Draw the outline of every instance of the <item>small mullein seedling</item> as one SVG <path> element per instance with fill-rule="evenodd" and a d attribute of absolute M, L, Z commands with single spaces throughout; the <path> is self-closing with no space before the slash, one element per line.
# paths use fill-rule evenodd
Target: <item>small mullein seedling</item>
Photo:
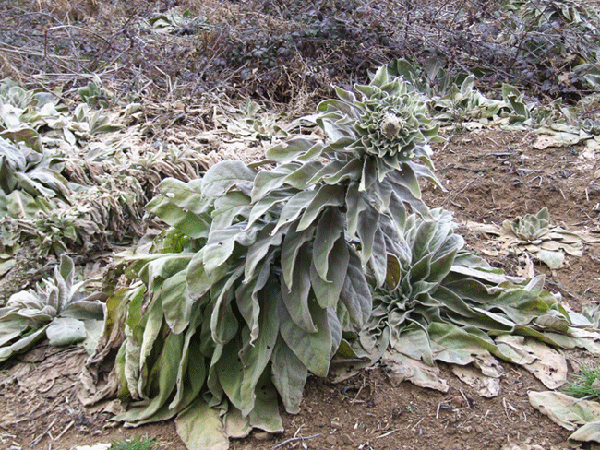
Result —
<path fill-rule="evenodd" d="M 87 281 L 75 282 L 75 265 L 71 258 L 63 254 L 59 265 L 55 266 L 53 278 L 43 279 L 36 289 L 19 291 L 10 297 L 5 307 L 0 308 L 0 362 L 6 361 L 16 354 L 26 351 L 42 339 L 48 338 L 51 346 L 66 346 L 79 343 L 91 345 L 90 334 L 95 322 L 103 320 L 105 294 L 98 292 L 89 295 L 83 290 Z"/>
<path fill-rule="evenodd" d="M 600 366 L 597 365 L 593 362 L 589 364 L 583 363 L 580 364 L 580 374 L 572 374 L 572 381 L 571 381 L 563 387 L 563 391 L 569 395 L 580 398 L 584 397 L 591 398 L 600 398 Z"/>
<path fill-rule="evenodd" d="M 123 438 L 123 439 L 111 442 L 110 450 L 156 450 L 159 448 L 155 441 L 154 437 L 147 437 L 149 436 L 142 437 L 136 436 L 132 439 Z"/>

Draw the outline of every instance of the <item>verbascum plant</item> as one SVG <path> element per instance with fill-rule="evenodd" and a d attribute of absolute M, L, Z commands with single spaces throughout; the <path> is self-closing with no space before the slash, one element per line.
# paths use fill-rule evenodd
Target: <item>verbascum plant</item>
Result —
<path fill-rule="evenodd" d="M 544 207 L 535 215 L 527 214 L 522 217 L 518 217 L 512 220 L 513 221 L 508 220 L 503 223 L 503 227 L 510 229 L 513 233 L 516 236 L 524 242 L 534 242 L 549 232 L 549 211 Z"/>
<path fill-rule="evenodd" d="M 569 314 L 560 304 L 558 297 L 543 289 L 545 279 L 541 275 L 528 280 L 505 276 L 501 270 L 493 268 L 481 258 L 464 250 L 463 238 L 454 232 L 455 226 L 448 211 L 437 209 L 431 211 L 432 219 L 427 219 L 411 216 L 407 219 L 402 243 L 407 247 L 405 253 L 391 258 L 386 286 L 374 294 L 373 313 L 359 334 L 360 347 L 369 351 L 377 347 L 390 348 L 413 359 L 434 365 L 435 360 L 458 364 L 466 364 L 473 361 L 474 355 L 482 351 L 486 351 L 501 359 L 519 363 L 523 356 L 514 353 L 509 347 L 496 341 L 498 337 L 508 335 L 531 337 L 557 347 L 583 346 L 572 329 Z"/>
<path fill-rule="evenodd" d="M 173 227 L 155 240 L 149 253 L 133 255 L 124 261 L 128 275 L 143 282 L 132 289 L 117 292 L 111 304 L 126 304 L 127 313 L 123 325 L 127 337 L 119 352 L 116 365 L 122 397 L 131 401 L 131 408 L 116 419 L 138 424 L 177 416 L 178 429 L 185 442 L 202 442 L 206 448 L 222 443 L 226 436 L 244 436 L 254 427 L 270 431 L 281 431 L 277 396 L 290 414 L 298 412 L 307 375 L 327 376 L 331 358 L 342 344 L 344 331 L 359 331 L 372 311 L 371 284 L 380 288 L 386 283 L 389 255 L 403 252 L 402 236 L 406 217 L 411 210 L 427 216 L 428 210 L 421 198 L 418 178 L 426 178 L 436 183 L 427 143 L 437 132 L 425 114 L 424 100 L 399 78 L 390 77 L 386 66 L 379 69 L 369 85 L 355 87 L 358 95 L 338 88 L 338 99 L 321 103 L 317 122 L 325 136 L 324 142 L 297 136 L 267 151 L 267 161 L 249 165 L 239 161 L 224 161 L 210 168 L 202 179 L 185 183 L 171 179 L 160 184 L 160 194 L 149 203 L 148 210 Z M 202 428 L 192 426 L 198 419 L 213 424 Z M 275 164 L 274 168 L 259 170 L 264 164 Z"/>
<path fill-rule="evenodd" d="M 502 99 L 492 99 L 487 97 L 476 88 L 474 75 L 465 74 L 451 76 L 442 69 L 440 59 L 436 57 L 430 57 L 423 67 L 415 66 L 405 60 L 395 60 L 390 64 L 389 73 L 409 81 L 417 90 L 428 93 L 427 107 L 429 115 L 443 126 L 461 127 L 466 123 L 475 123 L 479 126 L 497 124 L 505 126 L 518 127 L 524 124 L 531 125 L 533 118 L 542 119 L 539 111 L 535 109 L 534 103 L 525 102 L 523 93 L 514 87 L 507 84 L 502 85 L 501 93 Z"/>
<path fill-rule="evenodd" d="M 55 267 L 53 279 L 43 279 L 37 290 L 21 291 L 14 294 L 9 298 L 6 306 L 0 309 L 0 362 L 5 361 L 16 354 L 27 350 L 41 340 L 47 337 L 52 346 L 65 346 L 82 342 L 91 353 L 94 349 L 94 339 L 90 339 L 94 329 L 100 331 L 98 324 L 102 322 L 104 309 L 102 301 L 107 297 L 101 293 L 86 294 L 83 290 L 85 282 L 74 283 L 75 267 L 72 260 L 67 255 L 62 255 L 60 265 Z"/>

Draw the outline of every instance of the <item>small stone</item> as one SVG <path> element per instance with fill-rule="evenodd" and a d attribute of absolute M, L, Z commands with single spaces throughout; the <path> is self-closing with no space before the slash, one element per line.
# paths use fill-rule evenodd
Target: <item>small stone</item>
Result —
<path fill-rule="evenodd" d="M 270 439 L 271 435 L 270 433 L 262 431 L 263 432 L 255 432 L 254 435 L 255 439 L 259 441 L 266 441 Z"/>
<path fill-rule="evenodd" d="M 484 430 L 483 426 L 482 426 L 478 424 L 474 426 L 474 430 L 478 433 L 483 433 L 484 431 Z"/>
<path fill-rule="evenodd" d="M 343 433 L 341 436 L 341 441 L 342 439 L 343 444 L 348 445 L 353 445 L 354 443 L 354 441 L 352 437 L 347 433 Z"/>
<path fill-rule="evenodd" d="M 331 422 L 331 426 L 332 428 L 336 428 L 338 429 L 342 428 L 342 423 L 340 421 L 336 420 L 332 420 Z"/>
<path fill-rule="evenodd" d="M 391 412 L 391 418 L 392 420 L 396 420 L 400 418 L 402 416 L 403 410 L 400 408 L 393 408 Z"/>
<path fill-rule="evenodd" d="M 336 446 L 337 444 L 337 438 L 333 435 L 329 435 L 326 439 L 326 441 L 329 445 Z"/>
<path fill-rule="evenodd" d="M 455 408 L 465 408 L 469 406 L 467 401 L 466 401 L 464 397 L 460 396 L 457 396 L 452 399 L 450 403 Z"/>

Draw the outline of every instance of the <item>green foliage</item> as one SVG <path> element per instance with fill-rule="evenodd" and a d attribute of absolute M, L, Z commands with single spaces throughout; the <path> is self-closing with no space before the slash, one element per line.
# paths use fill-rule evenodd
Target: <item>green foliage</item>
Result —
<path fill-rule="evenodd" d="M 69 131 L 70 131 L 76 136 L 78 140 L 86 140 L 95 135 L 119 130 L 121 127 L 113 123 L 111 115 L 108 114 L 102 110 L 92 112 L 89 105 L 86 103 L 81 103 L 76 108 L 73 114 L 72 121 L 67 126 Z"/>
<path fill-rule="evenodd" d="M 556 269 L 562 265 L 565 253 L 574 256 L 582 256 L 583 242 L 590 243 L 596 240 L 593 236 L 569 231 L 558 227 L 549 227 L 549 216 L 547 208 L 543 208 L 535 215 L 527 214 L 522 217 L 517 217 L 511 220 L 504 220 L 500 228 L 493 225 L 482 225 L 479 230 L 489 234 L 498 236 L 498 242 L 501 247 L 512 253 L 526 253 L 545 263 L 549 268 Z"/>
<path fill-rule="evenodd" d="M 70 191 L 65 180 L 61 173 L 64 167 L 61 157 L 54 151 L 43 148 L 43 138 L 37 130 L 47 123 L 45 119 L 59 114 L 56 109 L 56 100 L 52 95 L 22 89 L 9 80 L 3 80 L 0 84 L 0 219 L 8 214 L 12 218 L 22 217 L 50 207 L 46 199 L 56 196 L 64 200 Z"/>
<path fill-rule="evenodd" d="M 436 57 L 430 57 L 423 67 L 416 66 L 405 60 L 395 60 L 390 65 L 390 72 L 396 76 L 402 77 L 413 84 L 420 91 L 427 93 L 429 99 L 427 103 L 429 114 L 435 120 L 452 127 L 461 127 L 466 122 L 477 122 L 481 124 L 525 124 L 532 125 L 534 103 L 525 103 L 523 94 L 517 88 L 503 83 L 501 93 L 503 99 L 492 99 L 487 97 L 475 88 L 475 75 L 466 75 L 452 76 L 443 70 L 440 59 Z"/>
<path fill-rule="evenodd" d="M 24 217 L 31 217 L 32 212 L 47 210 L 49 206 L 48 202 L 50 198 L 57 197 L 62 200 L 66 199 L 70 192 L 66 179 L 61 175 L 64 165 L 61 158 L 56 157 L 54 152 L 46 151 L 36 152 L 27 147 L 18 147 L 0 138 L 0 173 L 2 177 L 0 183 L 0 211 L 1 217 L 8 216 L 13 218 Z M 11 198 L 17 203 L 11 206 Z M 29 210 L 25 205 L 29 205 L 33 209 Z"/>
<path fill-rule="evenodd" d="M 8 140 L 14 145 L 19 146 L 24 145 L 29 149 L 41 153 L 43 148 L 49 152 L 51 148 L 60 147 L 64 151 L 70 151 L 81 141 L 87 141 L 91 136 L 117 130 L 121 127 L 114 123 L 114 115 L 101 111 L 91 112 L 89 103 L 80 103 L 73 112 L 68 111 L 66 105 L 59 102 L 58 98 L 50 93 L 32 90 L 26 90 L 14 84 L 11 80 L 6 79 L 0 82 L 0 136 Z M 92 103 L 99 88 L 94 84 L 97 89 L 85 88 L 80 92 L 81 96 Z M 56 150 L 51 153 L 56 157 L 58 153 Z"/>
<path fill-rule="evenodd" d="M 598 381 L 600 378 L 600 367 L 593 362 L 589 364 L 581 363 L 579 367 L 581 373 L 575 373 L 571 374 L 572 380 L 567 384 L 563 386 L 562 390 L 567 394 L 573 397 L 600 397 L 600 382 Z"/>
<path fill-rule="evenodd" d="M 79 153 L 79 146 L 86 144 L 92 137 L 121 129 L 113 123 L 114 116 L 101 110 L 93 111 L 88 103 L 80 103 L 71 113 L 53 94 L 20 88 L 8 79 L 0 82 L 0 215 L 6 242 L 32 240 L 37 241 L 42 255 L 50 253 L 61 254 L 68 250 L 84 252 L 109 242 L 120 243 L 140 235 L 139 224 L 141 216 L 141 205 L 147 201 L 139 182 L 130 176 L 117 173 L 96 175 L 93 183 L 85 177 L 79 177 L 79 183 L 73 182 L 77 176 L 66 179 L 67 172 L 84 172 L 69 156 Z M 106 92 L 98 87 L 98 80 L 79 91 L 80 96 L 91 104 L 98 104 L 98 95 Z M 12 246 L 12 253 L 16 252 L 16 246 Z"/>
<path fill-rule="evenodd" d="M 0 82 L 0 136 L 18 146 L 22 144 L 38 152 L 42 150 L 42 140 L 38 131 L 39 127 L 45 124 L 45 118 L 59 114 L 56 110 L 57 100 L 53 95 L 43 92 L 22 89 L 9 79 L 5 79 Z"/>
<path fill-rule="evenodd" d="M 433 219 L 423 219 L 411 215 L 407 220 L 402 242 L 403 253 L 387 256 L 390 261 L 386 287 L 375 292 L 373 311 L 367 323 L 360 333 L 360 345 L 370 353 L 375 347 L 390 348 L 413 359 L 433 365 L 435 360 L 466 365 L 479 353 L 488 352 L 499 358 L 517 363 L 521 357 L 494 339 L 508 334 L 534 337 L 555 346 L 573 346 L 576 341 L 571 335 L 569 314 L 557 303 L 557 298 L 543 289 L 543 276 L 525 280 L 508 277 L 490 266 L 482 259 L 464 250 L 462 238 L 455 233 L 449 212 L 437 208 L 431 212 Z"/>
<path fill-rule="evenodd" d="M 427 142 L 437 133 L 427 117 L 424 100 L 399 78 L 390 77 L 386 67 L 381 67 L 368 85 L 355 87 L 359 95 L 338 88 L 338 99 L 322 102 L 317 123 L 327 138 L 323 141 L 296 136 L 267 151 L 268 161 L 248 166 L 240 161 L 223 161 L 210 168 L 202 179 L 185 183 L 170 179 L 161 182 L 160 193 L 147 205 L 149 210 L 174 228 L 155 241 L 153 253 L 135 255 L 126 261 L 129 275 L 144 282 L 121 296 L 127 300 L 126 339 L 116 363 L 123 396 L 132 400 L 132 408 L 117 419 L 138 423 L 173 417 L 193 402 L 208 415 L 212 411 L 198 404 L 198 396 L 228 416 L 236 416 L 247 426 L 273 431 L 282 429 L 277 404 L 278 393 L 287 412 L 297 413 L 308 373 L 325 376 L 346 331 L 358 331 L 371 312 L 370 283 L 381 288 L 387 277 L 387 254 L 402 251 L 400 235 L 408 209 L 429 213 L 420 196 L 419 177 L 436 183 Z M 259 170 L 265 163 L 276 163 L 272 170 Z"/>
<path fill-rule="evenodd" d="M 0 308 L 0 362 L 5 361 L 14 355 L 27 350 L 43 338 L 48 337 L 50 345 L 65 346 L 81 342 L 90 346 L 90 353 L 95 347 L 90 335 L 90 329 L 95 328 L 96 322 L 102 321 L 104 294 L 98 293 L 89 295 L 82 291 L 85 282 L 74 283 L 75 268 L 72 260 L 68 256 L 63 255 L 59 266 L 54 268 L 54 279 L 44 279 L 35 290 L 21 291 L 11 296 L 5 307 Z"/>
<path fill-rule="evenodd" d="M 237 111 L 227 124 L 227 131 L 233 135 L 243 138 L 246 143 L 249 138 L 260 140 L 272 141 L 274 139 L 288 137 L 288 133 L 277 124 L 275 120 L 265 113 L 260 111 L 260 107 L 258 103 L 252 100 L 248 99 L 244 107 Z"/>
<path fill-rule="evenodd" d="M 128 439 L 124 438 L 120 440 L 112 441 L 110 448 L 112 450 L 158 450 L 158 445 L 153 437 L 142 437 L 136 436 L 132 439 Z"/>
<path fill-rule="evenodd" d="M 163 13 L 153 15 L 149 20 L 149 22 L 153 29 L 159 32 L 180 35 L 189 35 L 198 34 L 202 30 L 208 28 L 208 19 L 205 17 L 199 17 L 191 11 L 187 10 L 182 13 L 173 8 Z"/>
<path fill-rule="evenodd" d="M 527 280 L 510 278 L 465 250 L 447 211 L 429 210 L 421 199 L 420 178 L 440 186 L 433 172 L 429 143 L 438 133 L 427 113 L 429 100 L 404 79 L 393 75 L 398 61 L 377 70 L 368 85 L 356 85 L 354 92 L 337 88 L 337 99 L 321 102 L 315 119 L 322 139 L 296 135 L 267 150 L 267 160 L 247 165 L 241 161 L 223 161 L 211 167 L 201 179 L 185 182 L 167 178 L 146 208 L 171 227 L 139 252 L 124 259 L 121 269 L 135 284 L 114 294 L 109 311 L 124 309 L 123 326 L 126 338 L 115 360 L 121 398 L 130 401 L 130 409 L 116 419 L 137 424 L 175 417 L 182 438 L 204 448 L 221 445 L 225 436 L 245 436 L 253 427 L 273 432 L 282 430 L 277 397 L 289 413 L 298 412 L 307 375 L 328 375 L 334 355 L 372 362 L 388 348 L 431 365 L 436 361 L 466 364 L 485 353 L 517 363 L 521 356 L 501 339 L 511 334 L 536 338 L 555 346 L 573 346 L 581 344 L 571 333 L 569 317 L 553 295 L 543 289 L 543 277 Z M 263 128 L 254 103 L 248 103 L 245 115 L 250 137 L 275 131 Z M 519 109 L 522 96 L 506 87 L 506 110 L 526 118 L 528 109 Z M 473 78 L 466 78 L 462 85 L 464 96 L 454 101 L 468 109 L 474 107 Z M 457 97 L 453 85 L 448 91 Z"/>
<path fill-rule="evenodd" d="M 522 217 L 518 217 L 509 222 L 511 230 L 517 237 L 527 242 L 532 242 L 538 239 L 548 232 L 549 222 L 549 214 L 547 208 L 543 207 L 536 215 L 527 214 Z"/>
<path fill-rule="evenodd" d="M 78 91 L 79 96 L 83 102 L 91 106 L 97 106 L 103 108 L 108 108 L 111 100 L 114 95 L 111 91 L 102 87 L 102 82 L 96 75 L 92 81 L 88 82 L 87 86 L 79 88 Z"/>

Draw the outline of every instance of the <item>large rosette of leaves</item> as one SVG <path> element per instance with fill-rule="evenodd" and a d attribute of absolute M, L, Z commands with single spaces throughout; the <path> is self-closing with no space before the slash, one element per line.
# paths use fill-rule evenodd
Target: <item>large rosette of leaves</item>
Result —
<path fill-rule="evenodd" d="M 429 153 L 425 144 L 429 138 L 437 135 L 437 127 L 431 125 L 431 120 L 427 115 L 426 99 L 401 77 L 391 77 L 386 67 L 381 67 L 368 86 L 357 86 L 356 90 L 361 94 L 358 100 L 352 92 L 336 89 L 340 99 L 322 102 L 318 109 L 328 112 L 321 120 L 331 123 L 339 123 L 346 116 L 354 117 L 356 121 L 350 123 L 357 138 L 348 147 L 356 156 L 371 155 L 382 159 L 392 167 L 399 168 L 400 162 L 421 159 L 427 161 Z"/>
<path fill-rule="evenodd" d="M 271 150 L 267 156 L 280 161 L 294 158 L 314 161 L 324 155 L 333 160 L 353 163 L 331 181 L 336 182 L 340 178 L 359 182 L 359 190 L 364 191 L 370 188 L 379 189 L 381 184 L 388 186 L 384 181 L 389 173 L 395 183 L 409 188 L 408 193 L 400 189 L 402 197 L 416 207 L 421 194 L 415 178 L 424 177 L 437 184 L 431 159 L 432 152 L 427 142 L 437 139 L 438 127 L 431 124 L 431 119 L 427 116 L 426 98 L 407 81 L 400 77 L 391 76 L 387 66 L 381 66 L 368 85 L 355 86 L 356 93 L 339 88 L 335 89 L 339 99 L 323 101 L 318 108 L 322 113 L 316 120 L 326 135 L 326 141 L 318 145 L 303 139 L 291 140 Z M 337 162 L 337 166 L 328 166 L 329 172 L 343 163 Z"/>
<path fill-rule="evenodd" d="M 287 412 L 297 413 L 308 372 L 322 377 L 328 373 L 331 359 L 343 342 L 343 331 L 358 331 L 370 315 L 372 304 L 370 284 L 382 288 L 388 272 L 388 255 L 402 252 L 401 235 L 408 211 L 429 212 L 421 199 L 418 180 L 421 176 L 437 182 L 432 171 L 427 138 L 434 134 L 418 100 L 399 79 L 390 78 L 385 67 L 378 71 L 370 85 L 356 87 L 370 103 L 368 109 L 346 91 L 338 91 L 340 101 L 322 103 L 317 121 L 327 138 L 323 141 L 296 136 L 267 151 L 267 160 L 250 166 L 240 161 L 224 161 L 211 167 L 202 179 L 185 183 L 171 179 L 161 182 L 160 193 L 148 204 L 148 210 L 172 226 L 151 244 L 149 253 L 140 253 L 125 259 L 126 273 L 142 282 L 131 289 L 117 292 L 109 304 L 118 309 L 125 305 L 124 326 L 126 338 L 117 358 L 116 370 L 120 378 L 121 396 L 132 401 L 131 408 L 117 419 L 138 424 L 177 416 L 178 430 L 185 442 L 202 442 L 203 448 L 223 444 L 223 438 L 245 435 L 254 427 L 274 432 L 281 429 L 277 397 L 281 398 Z M 406 126 L 395 135 L 374 130 L 380 144 L 365 137 L 379 116 L 405 114 Z M 385 143 L 390 149 L 380 158 L 373 147 Z M 211 427 L 196 427 L 198 421 L 211 422 Z"/>
<path fill-rule="evenodd" d="M 482 352 L 488 352 L 501 359 L 518 363 L 523 358 L 497 339 L 502 336 L 513 335 L 534 338 L 555 347 L 586 347 L 572 327 L 570 315 L 560 304 L 557 297 L 544 289 L 544 276 L 525 279 L 510 277 L 492 267 L 481 258 L 463 249 L 463 238 L 454 232 L 455 226 L 448 211 L 437 209 L 431 211 L 433 218 L 427 219 L 411 216 L 407 219 L 403 242 L 404 252 L 397 255 L 387 255 L 390 261 L 386 287 L 374 293 L 374 311 L 359 335 L 360 346 L 370 351 L 377 345 L 430 365 L 437 361 L 466 365 Z"/>
<path fill-rule="evenodd" d="M 354 329 L 364 323 L 371 309 L 371 298 L 365 274 L 355 249 L 345 240 L 342 226 L 343 214 L 339 208 L 330 207 L 320 214 L 305 204 L 297 217 L 289 217 L 277 208 L 250 222 L 250 215 L 256 206 L 251 203 L 251 188 L 258 173 L 240 162 L 228 161 L 213 166 L 201 181 L 186 183 L 170 180 L 161 183 L 161 193 L 149 204 L 149 209 L 174 227 L 164 239 L 154 243 L 156 253 L 131 258 L 129 270 L 144 282 L 128 305 L 125 327 L 127 337 L 116 366 L 122 382 L 122 395 L 141 402 L 118 418 L 136 424 L 172 417 L 195 401 L 196 413 L 204 415 L 220 411 L 236 418 L 246 432 L 255 427 L 270 431 L 281 430 L 277 394 L 281 397 L 286 410 L 297 413 L 308 372 L 323 376 L 328 373 L 330 359 L 339 347 L 344 329 Z M 206 433 L 224 433 L 210 428 Z M 227 419 L 219 426 L 225 430 Z M 201 405 L 218 408 L 211 411 Z"/>

